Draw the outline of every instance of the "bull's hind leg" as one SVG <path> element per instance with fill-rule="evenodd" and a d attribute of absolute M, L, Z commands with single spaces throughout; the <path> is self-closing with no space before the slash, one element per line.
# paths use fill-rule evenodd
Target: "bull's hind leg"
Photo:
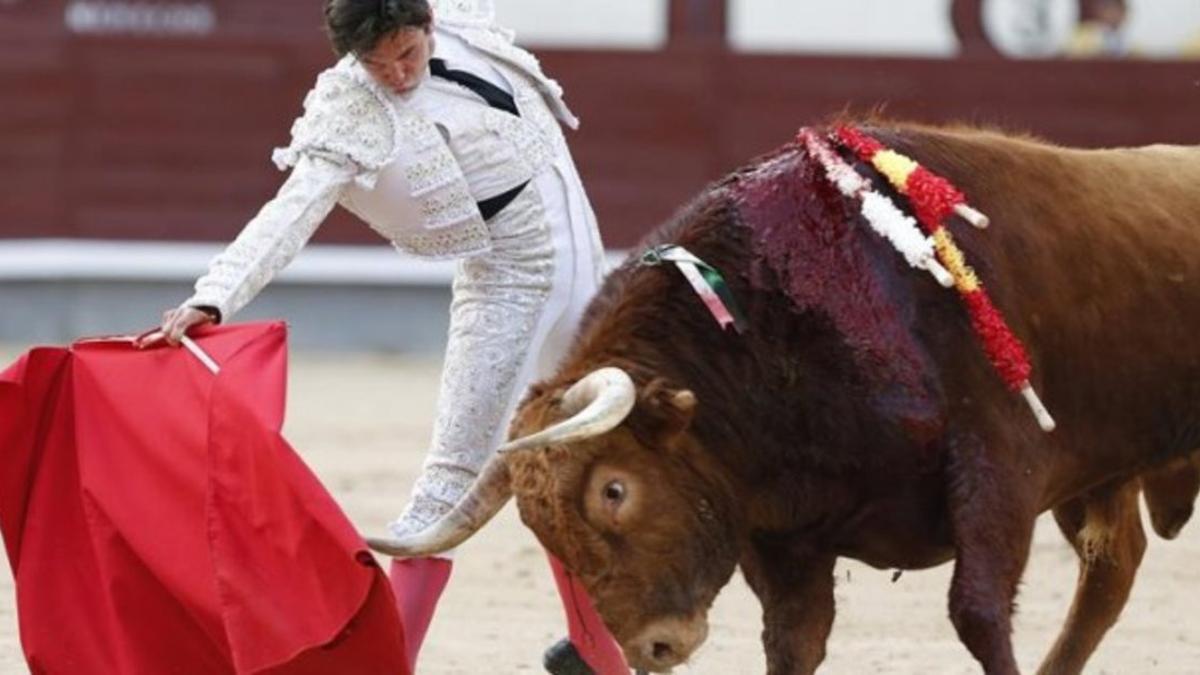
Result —
<path fill-rule="evenodd" d="M 1079 556 L 1080 570 L 1075 596 L 1065 625 L 1039 671 L 1040 675 L 1065 675 L 1079 673 L 1105 634 L 1116 621 L 1127 600 L 1146 546 L 1138 505 L 1138 481 L 1136 479 L 1103 487 L 1054 509 L 1054 516 L 1060 528 Z"/>
<path fill-rule="evenodd" d="M 1011 642 L 1013 605 L 1019 581 L 1028 556 L 1036 514 L 1033 483 L 1026 478 L 1015 457 L 1001 452 L 990 454 L 980 441 L 969 436 L 953 440 L 949 453 L 947 502 L 955 546 L 956 561 L 949 597 L 950 618 L 960 638 L 988 675 L 1016 675 L 1018 671 Z"/>

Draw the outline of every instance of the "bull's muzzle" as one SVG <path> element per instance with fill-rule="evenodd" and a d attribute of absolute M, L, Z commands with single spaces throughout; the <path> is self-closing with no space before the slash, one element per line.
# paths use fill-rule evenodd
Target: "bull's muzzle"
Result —
<path fill-rule="evenodd" d="M 636 669 L 654 672 L 665 672 L 685 662 L 706 639 L 708 632 L 708 623 L 702 615 L 694 618 L 672 617 L 653 621 L 644 628 L 634 637 L 622 644 L 628 664 Z"/>

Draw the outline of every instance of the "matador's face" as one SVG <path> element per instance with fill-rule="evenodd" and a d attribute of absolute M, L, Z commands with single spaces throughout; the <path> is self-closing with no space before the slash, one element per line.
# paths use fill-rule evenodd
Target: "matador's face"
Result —
<path fill-rule="evenodd" d="M 389 90 L 402 94 L 413 90 L 420 85 L 427 73 L 429 61 L 433 52 L 434 40 L 431 27 L 408 27 L 399 30 L 382 40 L 369 52 L 359 55 L 359 60 L 375 81 Z"/>

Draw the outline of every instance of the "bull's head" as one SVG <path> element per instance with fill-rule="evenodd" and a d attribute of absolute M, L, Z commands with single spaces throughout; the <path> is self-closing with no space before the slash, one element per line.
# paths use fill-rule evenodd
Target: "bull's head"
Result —
<path fill-rule="evenodd" d="M 737 509 L 721 473 L 688 432 L 697 399 L 689 390 L 673 390 L 654 380 L 639 390 L 627 373 L 615 368 L 602 368 L 568 387 L 540 389 L 522 406 L 512 428 L 518 438 L 504 446 L 484 470 L 474 487 L 452 512 L 425 532 L 401 540 L 371 540 L 374 550 L 398 556 L 430 555 L 456 546 L 474 533 L 515 494 L 523 522 L 533 530 L 541 542 L 583 581 L 604 620 L 622 646 L 632 667 L 656 671 L 667 670 L 687 659 L 707 636 L 706 614 L 717 593 L 732 574 L 738 559 Z"/>

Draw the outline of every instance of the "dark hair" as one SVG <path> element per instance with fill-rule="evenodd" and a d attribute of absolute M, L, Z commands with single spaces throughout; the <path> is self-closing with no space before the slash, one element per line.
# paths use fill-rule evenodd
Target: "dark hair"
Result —
<path fill-rule="evenodd" d="M 400 29 L 409 28 L 428 29 L 432 22 L 432 12 L 428 0 L 327 0 L 325 6 L 325 28 L 334 50 L 340 57 L 349 53 L 364 54 L 373 50 L 380 41 Z"/>

